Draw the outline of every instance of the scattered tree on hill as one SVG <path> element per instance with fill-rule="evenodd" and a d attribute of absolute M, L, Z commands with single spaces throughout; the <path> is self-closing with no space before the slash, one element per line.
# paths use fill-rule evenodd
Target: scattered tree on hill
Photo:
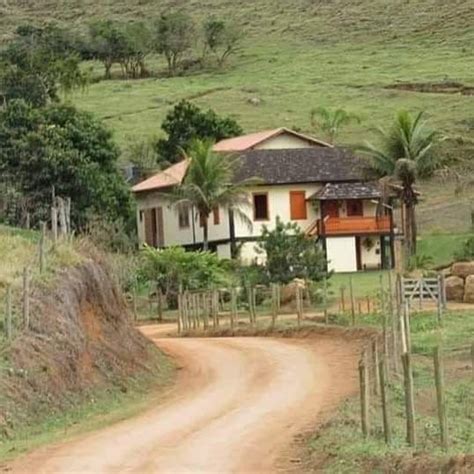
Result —
<path fill-rule="evenodd" d="M 270 230 L 267 226 L 263 226 L 261 237 L 257 245 L 257 251 L 266 257 L 265 269 L 267 273 L 269 280 L 276 283 L 287 283 L 296 278 L 314 281 L 318 281 L 322 279 L 326 273 L 327 263 L 324 253 L 313 239 L 308 239 L 304 233 L 296 223 L 283 223 L 279 217 L 277 217 L 274 229 Z"/>
<path fill-rule="evenodd" d="M 187 101 L 183 100 L 174 107 L 167 115 L 161 127 L 163 131 L 167 134 L 167 138 L 158 140 L 156 147 L 157 152 L 163 162 L 174 163 L 180 160 L 182 156 L 182 150 L 187 152 L 193 140 L 197 139 L 214 141 L 216 142 L 225 138 L 237 136 L 243 133 L 241 128 L 236 121 L 230 118 L 220 118 L 213 110 L 203 111 L 195 105 Z"/>
<path fill-rule="evenodd" d="M 321 130 L 325 133 L 330 144 L 334 144 L 337 137 L 342 127 L 351 123 L 352 122 L 361 122 L 357 115 L 350 113 L 343 109 L 339 108 L 333 111 L 324 107 L 319 107 L 311 110 L 311 122 L 312 126 Z"/>
<path fill-rule="evenodd" d="M 210 215 L 215 210 L 232 209 L 235 216 L 250 225 L 250 221 L 243 210 L 249 203 L 249 196 L 245 186 L 249 185 L 251 180 L 236 183 L 234 179 L 238 164 L 238 160 L 212 151 L 212 142 L 196 140 L 192 145 L 186 157 L 189 161 L 189 166 L 183 182 L 171 196 L 176 205 L 189 204 L 195 208 L 201 225 L 203 229 L 203 249 L 208 250 L 208 223 Z"/>
<path fill-rule="evenodd" d="M 0 93 L 6 102 L 16 99 L 22 99 L 38 108 L 59 100 L 59 91 L 67 93 L 75 89 L 84 87 L 87 83 L 88 75 L 80 67 L 80 56 L 75 52 L 71 38 L 65 31 L 53 26 L 42 28 L 27 26 L 18 29 L 16 35 L 0 53 Z"/>
<path fill-rule="evenodd" d="M 183 12 L 174 12 L 162 15 L 155 24 L 154 34 L 155 48 L 157 52 L 165 56 L 168 66 L 169 75 L 172 76 L 176 74 L 179 63 L 184 53 L 191 48 L 194 34 L 194 26 L 192 18 Z"/>
<path fill-rule="evenodd" d="M 10 102 L 8 106 L 0 112 L 0 175 L 7 181 L 16 184 L 16 189 L 33 204 L 29 210 L 32 217 L 32 223 L 49 219 L 49 209 L 51 202 L 51 192 L 53 185 L 57 195 L 73 198 L 72 219 L 75 228 L 82 228 L 86 223 L 90 215 L 101 216 L 110 220 L 121 219 L 128 224 L 132 213 L 131 202 L 129 191 L 116 166 L 119 152 L 112 140 L 111 134 L 102 124 L 87 113 L 78 111 L 71 106 L 53 105 L 38 109 L 20 100 Z"/>
<path fill-rule="evenodd" d="M 417 232 L 415 207 L 419 199 L 414 188 L 417 178 L 423 178 L 430 177 L 439 166 L 441 161 L 437 151 L 436 146 L 440 140 L 439 134 L 429 128 L 422 112 L 413 117 L 408 111 L 400 111 L 391 127 L 388 131 L 378 130 L 380 141 L 378 147 L 368 143 L 360 149 L 369 156 L 369 171 L 377 177 L 381 178 L 385 177 L 401 185 L 401 198 L 404 210 L 404 224 L 405 242 L 408 258 L 416 253 Z"/>
<path fill-rule="evenodd" d="M 89 47 L 91 56 L 102 62 L 104 69 L 104 79 L 111 79 L 112 75 L 111 72 L 113 64 L 119 64 L 122 70 L 123 77 L 130 78 L 141 78 L 149 76 L 145 61 L 147 56 L 152 50 L 152 35 L 147 25 L 142 22 L 126 23 L 121 23 L 110 20 L 101 20 L 91 24 L 89 28 Z"/>
<path fill-rule="evenodd" d="M 222 67 L 229 56 L 236 53 L 238 49 L 242 34 L 236 24 L 232 24 L 215 18 L 209 18 L 204 25 L 204 32 L 205 50 L 211 51 L 215 56 L 220 67 Z"/>

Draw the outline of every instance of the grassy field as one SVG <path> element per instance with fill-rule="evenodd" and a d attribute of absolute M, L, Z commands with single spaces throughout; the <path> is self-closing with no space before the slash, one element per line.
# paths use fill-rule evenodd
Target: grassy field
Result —
<path fill-rule="evenodd" d="M 329 473 L 388 472 L 441 472 L 441 467 L 450 457 L 463 453 L 473 453 L 474 441 L 472 427 L 474 420 L 473 402 L 474 398 L 474 382 L 469 352 L 474 335 L 474 312 L 450 312 L 445 316 L 443 328 L 439 328 L 434 313 L 420 313 L 412 317 L 412 347 L 413 353 L 417 439 L 417 449 L 408 447 L 405 440 L 404 395 L 400 378 L 394 377 L 389 382 L 389 401 L 393 440 L 389 447 L 384 443 L 380 407 L 376 397 L 371 398 L 371 435 L 366 441 L 360 431 L 360 403 L 357 397 L 346 402 L 341 408 L 338 415 L 310 439 L 310 465 L 315 465 Z M 434 384 L 432 355 L 434 347 L 442 344 L 445 370 L 447 409 L 449 428 L 449 448 L 446 453 L 440 448 Z M 366 323 L 370 325 L 376 322 L 368 315 Z"/>
<path fill-rule="evenodd" d="M 15 26 L 29 21 L 38 22 L 56 21 L 83 32 L 92 19 L 103 18 L 134 20 L 150 19 L 172 7 L 191 13 L 197 24 L 211 14 L 232 19 L 242 27 L 244 34 L 241 50 L 223 70 L 207 69 L 184 77 L 169 78 L 164 75 L 165 65 L 161 58 L 150 58 L 150 65 L 157 77 L 133 81 L 113 80 L 94 83 L 84 92 L 68 98 L 72 103 L 99 116 L 114 130 L 117 141 L 124 149 L 129 142 L 160 135 L 160 124 L 171 107 L 182 98 L 236 118 L 246 131 L 282 126 L 294 127 L 322 136 L 321 131 L 312 129 L 309 119 L 310 110 L 316 106 L 343 107 L 359 115 L 362 121 L 343 129 L 338 141 L 343 145 L 358 144 L 373 138 L 373 127 L 387 125 L 397 110 L 426 111 L 433 126 L 449 137 L 443 152 L 455 158 L 472 156 L 474 149 L 474 96 L 457 93 L 426 93 L 390 89 L 392 85 L 402 82 L 431 83 L 453 81 L 474 86 L 472 46 L 474 39 L 474 7 L 469 0 L 446 2 L 442 0 L 360 0 L 311 1 L 307 0 L 281 0 L 241 1 L 238 6 L 225 0 L 190 1 L 164 0 L 38 0 L 34 2 L 5 1 L 0 7 L 0 34 L 7 39 Z M 421 232 L 466 232 L 470 224 L 470 205 L 473 195 L 454 197 L 454 186 L 448 183 L 422 184 L 423 200 L 419 209 Z M 197 26 L 194 56 L 199 54 L 200 30 Z M 99 65 L 93 63 L 95 77 L 103 74 Z"/>

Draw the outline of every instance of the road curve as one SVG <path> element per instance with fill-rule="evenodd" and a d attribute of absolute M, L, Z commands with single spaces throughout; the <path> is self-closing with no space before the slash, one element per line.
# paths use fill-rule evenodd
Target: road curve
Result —
<path fill-rule="evenodd" d="M 321 414 L 354 390 L 356 385 L 355 372 L 356 347 L 336 339 L 298 340 L 260 338 L 224 338 L 220 339 L 162 338 L 156 327 L 141 328 L 163 350 L 176 359 L 181 368 L 176 386 L 165 402 L 141 415 L 68 442 L 39 450 L 13 464 L 11 473 L 57 473 L 66 474 L 85 473 L 89 474 L 116 473 L 256 473 L 275 472 L 278 460 L 291 443 L 294 435 L 316 421 Z"/>

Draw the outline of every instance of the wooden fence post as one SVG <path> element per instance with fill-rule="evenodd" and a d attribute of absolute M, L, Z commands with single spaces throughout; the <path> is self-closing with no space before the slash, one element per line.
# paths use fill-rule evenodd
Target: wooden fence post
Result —
<path fill-rule="evenodd" d="M 434 349 L 434 369 L 437 398 L 438 414 L 440 429 L 440 435 L 441 445 L 444 450 L 448 450 L 448 428 L 446 408 L 445 393 L 444 383 L 443 364 L 439 346 Z"/>
<path fill-rule="evenodd" d="M 272 284 L 272 328 L 276 327 L 275 326 L 278 315 L 278 301 L 277 303 L 278 293 L 277 284 Z"/>
<path fill-rule="evenodd" d="M 58 211 L 57 207 L 53 204 L 51 208 L 51 227 L 53 244 L 56 244 L 58 239 Z"/>
<path fill-rule="evenodd" d="M 253 287 L 251 291 L 252 299 L 252 312 L 253 322 L 256 326 L 257 320 L 257 292 L 256 287 Z"/>
<path fill-rule="evenodd" d="M 396 374 L 399 372 L 398 356 L 397 331 L 397 324 L 398 318 L 396 317 L 396 313 L 395 309 L 396 301 L 394 302 L 392 275 L 390 270 L 388 274 L 389 294 L 389 311 L 391 326 L 391 338 L 392 348 L 391 359 L 393 368 Z"/>
<path fill-rule="evenodd" d="M 135 281 L 132 287 L 132 308 L 134 320 L 136 321 L 138 320 L 137 303 L 137 292 L 136 283 Z"/>
<path fill-rule="evenodd" d="M 296 284 L 295 287 L 296 295 L 295 293 L 296 299 L 297 320 L 298 328 L 301 324 L 301 322 L 303 314 L 302 290 L 298 284 Z"/>
<path fill-rule="evenodd" d="M 157 287 L 157 311 L 158 319 L 161 323 L 163 320 L 163 294 L 161 289 L 158 284 Z"/>
<path fill-rule="evenodd" d="M 209 327 L 209 315 L 210 311 L 209 306 L 209 293 L 205 291 L 202 296 L 203 297 L 203 301 L 204 321 L 204 328 L 206 331 Z"/>
<path fill-rule="evenodd" d="M 362 431 L 364 438 L 368 437 L 370 429 L 369 422 L 369 383 L 368 370 L 366 364 L 366 356 L 364 352 L 359 362 L 359 372 L 360 392 L 361 414 L 361 425 Z"/>
<path fill-rule="evenodd" d="M 22 298 L 23 320 L 24 328 L 28 331 L 30 324 L 30 289 L 29 268 L 25 266 L 23 273 L 23 293 Z"/>
<path fill-rule="evenodd" d="M 46 248 L 45 250 L 46 242 L 46 223 L 41 221 L 40 226 L 40 231 L 39 252 L 39 269 L 40 273 L 43 273 L 45 269 L 45 258 Z"/>
<path fill-rule="evenodd" d="M 182 324 L 183 304 L 183 297 L 181 292 L 180 292 L 177 297 L 178 307 L 177 322 L 178 334 L 180 334 L 182 330 Z"/>
<path fill-rule="evenodd" d="M 327 284 L 327 277 L 325 274 L 323 284 L 323 295 L 324 315 L 324 319 L 326 326 L 329 322 L 328 315 L 328 297 L 327 293 L 328 289 Z"/>
<path fill-rule="evenodd" d="M 7 288 L 6 297 L 6 303 L 5 326 L 5 330 L 6 336 L 8 340 L 11 340 L 13 335 L 12 320 L 13 316 L 12 311 L 12 287 L 10 284 Z"/>
<path fill-rule="evenodd" d="M 438 275 L 438 288 L 437 309 L 437 315 L 438 325 L 442 325 L 443 310 L 443 306 L 442 299 L 443 298 L 442 293 L 443 292 L 442 287 L 442 282 L 441 275 Z"/>
<path fill-rule="evenodd" d="M 340 300 L 341 310 L 344 314 L 345 310 L 345 289 L 342 285 L 340 288 Z"/>
<path fill-rule="evenodd" d="M 411 365 L 411 357 L 409 352 L 405 352 L 402 356 L 403 366 L 404 380 L 405 398 L 406 418 L 407 440 L 408 444 L 412 447 L 416 446 L 415 414 L 414 399 L 414 394 L 413 377 Z"/>
<path fill-rule="evenodd" d="M 349 279 L 350 296 L 351 312 L 351 321 L 353 326 L 355 326 L 355 305 L 354 298 L 353 283 L 352 276 L 350 276 Z"/>
<path fill-rule="evenodd" d="M 405 337 L 407 348 L 407 352 L 411 352 L 411 339 L 410 318 L 410 309 L 409 304 L 407 301 L 405 304 L 404 319 Z"/>
<path fill-rule="evenodd" d="M 379 375 L 380 389 L 383 421 L 384 438 L 387 445 L 391 444 L 391 427 L 387 395 L 387 388 L 385 372 L 385 367 L 386 365 L 383 360 L 378 361 L 379 367 Z"/>
<path fill-rule="evenodd" d="M 379 391 L 379 378 L 380 380 L 379 371 L 379 361 L 378 344 L 376 339 L 372 341 L 372 362 L 374 370 L 373 371 L 373 375 L 374 381 L 373 386 L 375 396 L 376 395 L 378 395 Z"/>
<path fill-rule="evenodd" d="M 232 287 L 230 291 L 231 306 L 230 311 L 230 320 L 231 328 L 233 329 L 235 325 L 236 313 L 237 313 L 236 309 L 237 305 L 236 291 L 234 287 Z"/>

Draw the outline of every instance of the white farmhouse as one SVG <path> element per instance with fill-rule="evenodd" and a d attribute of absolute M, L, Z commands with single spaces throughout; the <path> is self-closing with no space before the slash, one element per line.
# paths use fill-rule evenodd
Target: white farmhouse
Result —
<path fill-rule="evenodd" d="M 322 245 L 327 254 L 329 269 L 340 272 L 393 267 L 393 246 L 394 228 L 391 207 L 380 205 L 381 193 L 376 184 L 364 181 L 360 160 L 350 153 L 321 141 L 285 128 L 281 128 L 224 140 L 213 146 L 216 152 L 237 154 L 241 163 L 235 180 L 259 177 L 259 184 L 248 188 L 252 205 L 245 211 L 252 223 L 251 228 L 235 218 L 228 208 L 215 209 L 209 223 L 209 247 L 224 258 L 238 257 L 245 263 L 257 261 L 263 257 L 256 253 L 255 244 L 261 234 L 262 226 L 274 227 L 277 215 L 284 222 L 296 222 L 316 244 Z M 185 177 L 188 163 L 184 160 L 134 186 L 133 190 L 137 203 L 137 220 L 139 241 L 157 247 L 182 245 L 191 250 L 202 247 L 203 234 L 196 211 L 188 206 L 176 206 L 167 201 L 166 192 L 179 185 Z"/>

